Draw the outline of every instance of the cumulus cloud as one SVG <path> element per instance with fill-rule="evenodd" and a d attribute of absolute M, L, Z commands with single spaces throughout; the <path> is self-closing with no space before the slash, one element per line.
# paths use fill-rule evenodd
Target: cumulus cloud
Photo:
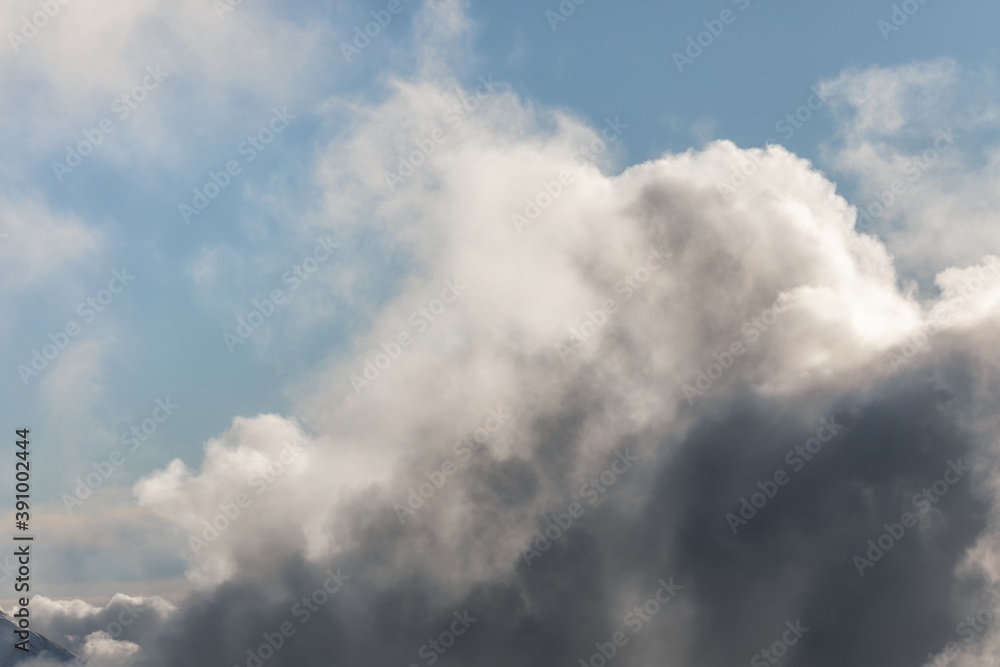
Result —
<path fill-rule="evenodd" d="M 32 596 L 31 617 L 32 627 L 50 637 L 58 635 L 62 647 L 91 664 L 107 667 L 117 667 L 130 664 L 140 649 L 138 644 L 130 640 L 148 636 L 149 631 L 162 625 L 175 611 L 175 606 L 158 597 L 143 598 L 117 594 L 107 604 L 99 606 L 80 600 L 54 600 L 40 595 Z M 31 642 L 32 651 L 42 651 L 38 658 L 33 658 L 25 663 L 38 667 L 66 663 L 45 652 L 64 652 L 35 636 Z"/>
<path fill-rule="evenodd" d="M 421 664 L 443 651 L 456 665 L 580 664 L 622 632 L 628 643 L 615 649 L 619 665 L 660 661 L 722 666 L 751 660 L 793 626 L 807 628 L 785 657 L 787 664 L 916 665 L 952 640 L 964 612 L 980 603 L 978 585 L 996 580 L 996 371 L 1000 258 L 975 254 L 973 245 L 934 254 L 937 294 L 921 294 L 910 282 L 908 245 L 857 230 L 857 211 L 823 172 L 782 148 L 742 149 L 726 140 L 610 173 L 578 155 L 600 132 L 566 111 L 543 108 L 487 77 L 454 75 L 445 68 L 432 29 L 415 76 L 392 78 L 378 103 L 330 101 L 350 122 L 319 158 L 315 178 L 330 216 L 303 221 L 303 231 L 387 232 L 383 259 L 350 259 L 359 275 L 392 264 L 398 277 L 353 342 L 353 355 L 334 354 L 290 390 L 294 411 L 236 419 L 225 433 L 209 441 L 197 470 L 175 460 L 134 488 L 140 507 L 176 528 L 175 543 L 199 589 L 172 610 L 156 606 L 119 639 L 98 624 L 111 615 L 81 603 L 53 603 L 46 622 L 54 637 L 76 636 L 96 664 L 215 665 Z M 857 170 L 896 149 L 882 139 L 899 135 L 911 121 L 904 95 L 952 76 L 952 67 L 939 63 L 907 69 L 846 74 L 827 90 L 844 108 L 857 110 L 838 163 Z M 430 3 L 421 25 L 443 29 L 442 42 L 460 42 L 464 24 L 456 3 Z M 961 666 L 988 665 L 997 633 L 991 628 L 955 658 Z M 751 156 L 760 167 L 749 184 L 723 196 L 716 187 Z M 927 227 L 908 205 L 897 209 L 914 231 Z M 919 191 L 949 187 L 928 171 Z"/>
<path fill-rule="evenodd" d="M 88 661 L 110 666 L 116 664 L 123 665 L 128 665 L 130 661 L 140 649 L 139 645 L 132 642 L 113 639 L 108 633 L 100 631 L 87 636 L 81 651 L 82 656 Z"/>
<path fill-rule="evenodd" d="M 179 460 L 174 460 L 163 470 L 140 481 L 135 489 L 139 505 L 179 525 L 185 548 L 184 554 L 191 562 L 190 574 L 195 581 L 220 584 L 260 557 L 282 558 L 302 550 L 316 551 L 309 541 L 325 541 L 321 529 L 309 516 L 324 506 L 315 502 L 312 493 L 324 484 L 309 490 L 295 483 L 308 475 L 317 445 L 293 422 L 271 414 L 250 419 L 238 418 L 227 433 L 207 443 L 205 459 L 199 471 L 192 472 Z M 281 548 L 281 553 L 256 549 L 264 533 Z"/>

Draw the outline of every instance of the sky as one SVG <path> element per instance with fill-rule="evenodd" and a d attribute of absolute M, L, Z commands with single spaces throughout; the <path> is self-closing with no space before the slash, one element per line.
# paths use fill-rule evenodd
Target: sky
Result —
<path fill-rule="evenodd" d="M 700 3 L 409 0 L 266 3 L 243 0 L 147 0 L 97 7 L 79 0 L 11 0 L 0 9 L 0 153 L 0 343 L 5 351 L 2 422 L 14 450 L 15 429 L 31 428 L 34 629 L 99 665 L 243 664 L 286 619 L 294 630 L 263 664 L 587 664 L 675 659 L 694 664 L 833 664 L 994 666 L 1000 633 L 959 623 L 984 606 L 998 572 L 996 434 L 1000 150 L 995 3 L 723 1 Z M 10 557 L 0 563 L 3 609 L 15 606 Z M 294 601 L 321 589 L 329 602 L 298 616 Z M 423 643 L 458 625 L 463 631 L 443 653 Z M 13 498 L 16 458 L 5 457 L 0 484 Z M 134 623 L 109 629 L 123 610 L 136 610 Z"/>

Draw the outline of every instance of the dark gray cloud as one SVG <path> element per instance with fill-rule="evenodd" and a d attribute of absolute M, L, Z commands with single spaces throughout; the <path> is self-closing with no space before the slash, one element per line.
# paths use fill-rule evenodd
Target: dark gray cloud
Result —
<path fill-rule="evenodd" d="M 783 664 L 817 666 L 846 663 L 890 667 L 916 664 L 951 638 L 957 619 L 950 607 L 957 564 L 986 525 L 987 504 L 975 495 L 975 473 L 951 486 L 946 496 L 862 577 L 851 559 L 906 511 L 915 512 L 912 496 L 942 477 L 951 460 L 974 464 L 980 444 L 953 406 L 974 399 L 963 359 L 933 360 L 905 375 L 857 393 L 821 392 L 788 400 L 739 399 L 717 410 L 630 479 L 627 472 L 592 506 L 538 558 L 483 580 L 456 597 L 440 589 L 429 575 L 386 586 L 379 575 L 412 552 L 435 549 L 435 535 L 427 522 L 400 524 L 388 499 L 367 494 L 335 529 L 350 532 L 352 548 L 335 561 L 316 566 L 298 557 L 272 565 L 265 584 L 258 574 L 239 577 L 184 602 L 168 620 L 157 615 L 154 635 L 141 617 L 125 636 L 144 645 L 142 666 L 241 664 L 287 621 L 296 631 L 264 664 L 306 667 L 314 665 L 429 664 L 429 641 L 447 630 L 466 609 L 475 621 L 440 658 L 441 664 L 528 665 L 578 664 L 621 629 L 629 639 L 615 659 L 619 665 L 641 664 L 649 654 L 709 667 L 746 663 L 783 636 L 786 620 L 809 629 L 783 659 Z M 565 394 L 565 408 L 532 421 L 531 458 L 499 460 L 487 448 L 456 481 L 455 501 L 470 504 L 470 525 L 458 528 L 469 541 L 483 539 L 491 521 L 503 521 L 537 493 L 542 480 L 573 461 L 579 430 L 600 407 L 579 384 Z M 725 517 L 779 470 L 788 472 L 788 482 L 734 535 Z M 659 580 L 672 578 L 682 591 L 638 632 L 624 621 L 630 609 L 655 593 Z M 844 427 L 796 472 L 785 456 L 815 434 L 821 418 Z M 322 588 L 329 567 L 350 578 L 302 623 L 305 614 L 295 601 Z M 561 484 L 558 502 L 529 520 L 544 529 L 550 515 L 581 499 L 577 490 Z M 49 620 L 48 632 L 81 634 L 86 628 L 65 618 Z M 642 439 L 673 436 L 647 432 L 615 443 L 623 449 Z"/>

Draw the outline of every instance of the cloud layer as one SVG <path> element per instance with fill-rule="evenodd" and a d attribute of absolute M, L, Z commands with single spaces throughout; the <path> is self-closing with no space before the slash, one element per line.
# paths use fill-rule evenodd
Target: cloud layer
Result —
<path fill-rule="evenodd" d="M 454 3 L 431 3 L 422 18 L 426 33 L 416 74 L 389 78 L 380 101 L 331 100 L 350 128 L 321 151 L 313 174 L 323 214 L 302 222 L 301 233 L 341 232 L 350 242 L 378 235 L 376 256 L 344 258 L 344 272 L 320 285 L 332 291 L 390 266 L 397 277 L 345 354 L 338 351 L 289 389 L 295 415 L 238 416 L 226 432 L 208 442 L 197 470 L 177 459 L 134 486 L 139 510 L 164 525 L 197 590 L 178 604 L 118 596 L 106 607 L 46 600 L 37 627 L 100 665 L 310 665 L 410 664 L 538 665 L 598 663 L 595 653 L 629 666 L 662 661 L 714 666 L 781 657 L 788 665 L 913 665 L 956 641 L 948 661 L 962 667 L 996 666 L 997 631 L 988 624 L 968 643 L 957 624 L 984 605 L 983 588 L 1000 578 L 996 549 L 996 372 L 1000 257 L 975 254 L 991 236 L 984 212 L 978 243 L 941 246 L 943 212 L 920 204 L 963 174 L 927 172 L 894 214 L 907 223 L 886 242 L 858 227 L 858 213 L 826 175 L 780 146 L 744 149 L 724 140 L 611 173 L 605 160 L 580 159 L 584 149 L 610 156 L 609 135 L 565 111 L 541 107 L 486 74 L 453 76 L 436 44 L 461 44 L 466 19 Z M 934 62 L 917 67 L 849 73 L 825 86 L 836 107 L 852 115 L 832 152 L 842 170 L 874 179 L 911 155 L 886 143 L 920 121 L 905 101 L 953 75 L 952 65 Z M 717 185 L 748 164 L 757 165 L 746 184 L 723 194 Z M 961 205 L 988 210 L 990 193 L 971 182 Z M 119 635 L 107 628 L 131 605 L 143 609 Z M 932 273 L 935 289 L 919 291 L 912 265 Z"/>

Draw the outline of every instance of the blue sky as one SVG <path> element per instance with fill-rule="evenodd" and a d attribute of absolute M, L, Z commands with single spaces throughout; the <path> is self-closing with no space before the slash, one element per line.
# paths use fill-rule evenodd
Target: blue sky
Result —
<path fill-rule="evenodd" d="M 62 495 L 120 444 L 121 434 L 151 416 L 158 399 L 170 398 L 181 406 L 106 484 L 127 494 L 135 482 L 177 458 L 194 468 L 202 462 L 204 442 L 226 431 L 235 416 L 275 413 L 296 417 L 317 371 L 331 362 L 359 368 L 371 348 L 362 342 L 384 307 L 412 285 L 420 258 L 378 225 L 378 214 L 331 198 L 322 165 L 337 161 L 361 122 L 353 110 L 390 99 L 390 79 L 427 76 L 437 65 L 418 56 L 426 44 L 419 0 L 410 0 L 371 44 L 346 63 L 339 45 L 386 3 L 299 2 L 282 8 L 247 1 L 219 19 L 207 0 L 183 5 L 185 17 L 202 10 L 196 34 L 167 26 L 162 35 L 145 23 L 160 16 L 139 14 L 119 49 L 91 64 L 73 60 L 87 49 L 59 51 L 56 39 L 86 9 L 75 2 L 19 51 L 3 51 L 2 199 L 26 221 L 33 210 L 53 224 L 26 254 L 20 246 L 33 227 L 17 227 L 0 247 L 10 269 L 0 336 L 7 360 L 0 389 L 5 428 L 32 427 L 36 462 L 35 497 L 60 512 Z M 890 69 L 947 58 L 965 72 L 956 89 L 979 80 L 992 91 L 1000 5 L 982 0 L 946 4 L 929 0 L 886 40 L 878 22 L 892 19 L 893 2 L 802 3 L 790 0 L 693 3 L 586 0 L 553 29 L 545 11 L 559 11 L 559 2 L 470 2 L 464 9 L 470 27 L 455 40 L 455 56 L 442 53 L 455 80 L 473 89 L 480 75 L 510 84 L 527 108 L 566 114 L 599 131 L 608 117 L 628 124 L 603 167 L 607 174 L 726 138 L 742 148 L 762 147 L 770 137 L 829 176 L 852 204 L 864 200 L 861 170 L 847 169 L 838 148 L 849 116 L 824 107 L 788 140 L 780 139 L 775 123 L 807 101 L 814 87 L 847 71 Z M 251 339 L 230 353 L 222 337 L 276 288 L 289 298 Z M 115 130 L 60 183 L 51 165 L 104 118 L 112 118 Z M 177 209 L 232 160 L 241 171 L 189 225 Z M 40 375 L 23 382 L 18 369 L 72 321 L 83 330 Z M 319 238 L 333 238 L 340 248 L 293 292 L 281 277 L 311 255 Z M 78 314 L 77 305 L 98 294 L 122 268 L 136 277 L 91 323 Z M 132 89 L 157 64 L 168 73 L 126 119 L 118 118 L 111 100 Z M 672 59 L 726 10 L 735 19 L 680 73 Z M 240 145 L 267 126 L 277 109 L 295 116 L 251 162 Z M 948 169 L 975 168 L 976 138 L 995 138 L 996 124 L 971 121 L 962 162 Z M 16 26 L 36 5 L 19 0 L 4 11 L 5 26 Z M 918 266 L 901 278 L 927 279 Z M 170 561 L 163 571 L 181 572 L 179 561 Z M 30 277 L 22 285 L 13 278 L 15 270 Z M 37 81 L 44 67 L 57 73 Z M 25 262 L 47 267 L 36 274 Z M 142 47 L 148 29 L 153 47 Z"/>
<path fill-rule="evenodd" d="M 767 138 L 782 139 L 774 124 L 807 100 L 812 86 L 850 67 L 888 66 L 949 55 L 972 67 L 996 66 L 995 26 L 1000 18 L 1000 7 L 986 1 L 948 5 L 930 1 L 886 41 L 877 22 L 891 19 L 892 4 L 851 1 L 842 3 L 752 2 L 681 3 L 609 2 L 587 0 L 553 30 L 544 11 L 558 11 L 558 3 L 470 3 L 476 60 L 459 64 L 470 81 L 485 71 L 541 104 L 566 108 L 600 127 L 609 116 L 626 122 L 620 166 L 703 145 L 709 140 L 726 137 L 741 146 L 762 146 Z M 134 464 L 133 475 L 176 455 L 194 462 L 205 439 L 225 427 L 232 415 L 285 409 L 280 387 L 284 378 L 310 363 L 311 353 L 343 348 L 365 312 L 342 302 L 342 313 L 276 357 L 265 358 L 246 348 L 228 355 L 220 334 L 236 317 L 204 311 L 180 270 L 202 246 L 221 242 L 231 253 L 280 233 L 279 222 L 229 189 L 187 228 L 174 205 L 207 169 L 217 169 L 233 156 L 242 138 L 269 118 L 272 101 L 248 105 L 243 117 L 260 117 L 259 123 L 190 129 L 192 137 L 183 136 L 183 165 L 110 165 L 97 154 L 59 184 L 49 165 L 62 151 L 19 156 L 14 192 L 30 186 L 55 208 L 76 212 L 106 228 L 115 261 L 95 268 L 87 284 L 95 293 L 116 266 L 137 271 L 138 279 L 106 315 L 122 332 L 104 371 L 119 420 L 140 420 L 157 396 L 184 396 L 183 419 L 168 424 L 155 438 L 161 450 Z M 261 190 L 275 184 L 284 193 L 296 193 L 315 142 L 338 131 L 336 123 L 302 114 L 240 177 L 240 186 Z M 340 92 L 341 81 L 354 94 L 379 96 L 378 73 L 392 61 L 405 70 L 415 1 L 349 66 L 334 57 L 337 83 L 317 81 L 318 92 Z M 68 320 L 78 301 L 53 292 L 18 301 L 4 333 L 11 379 L 18 380 L 16 367 Z M 383 4 L 302 3 L 288 13 L 299 22 L 324 14 L 352 27 Z M 684 72 L 678 72 L 671 57 L 728 8 L 737 17 Z M 45 414 L 19 380 L 4 383 L 3 400 L 22 423 L 36 424 L 45 439 Z M 829 116 L 820 112 L 784 145 L 821 166 L 817 146 L 832 132 Z M 183 103 L 184 72 L 174 73 L 139 107 Z M 58 494 L 73 470 L 60 467 L 58 456 L 39 489 L 49 497 Z M 122 427 L 97 407 L 93 418 L 113 432 Z M 87 442 L 84 451 L 98 453 L 109 443 L 79 433 Z"/>

